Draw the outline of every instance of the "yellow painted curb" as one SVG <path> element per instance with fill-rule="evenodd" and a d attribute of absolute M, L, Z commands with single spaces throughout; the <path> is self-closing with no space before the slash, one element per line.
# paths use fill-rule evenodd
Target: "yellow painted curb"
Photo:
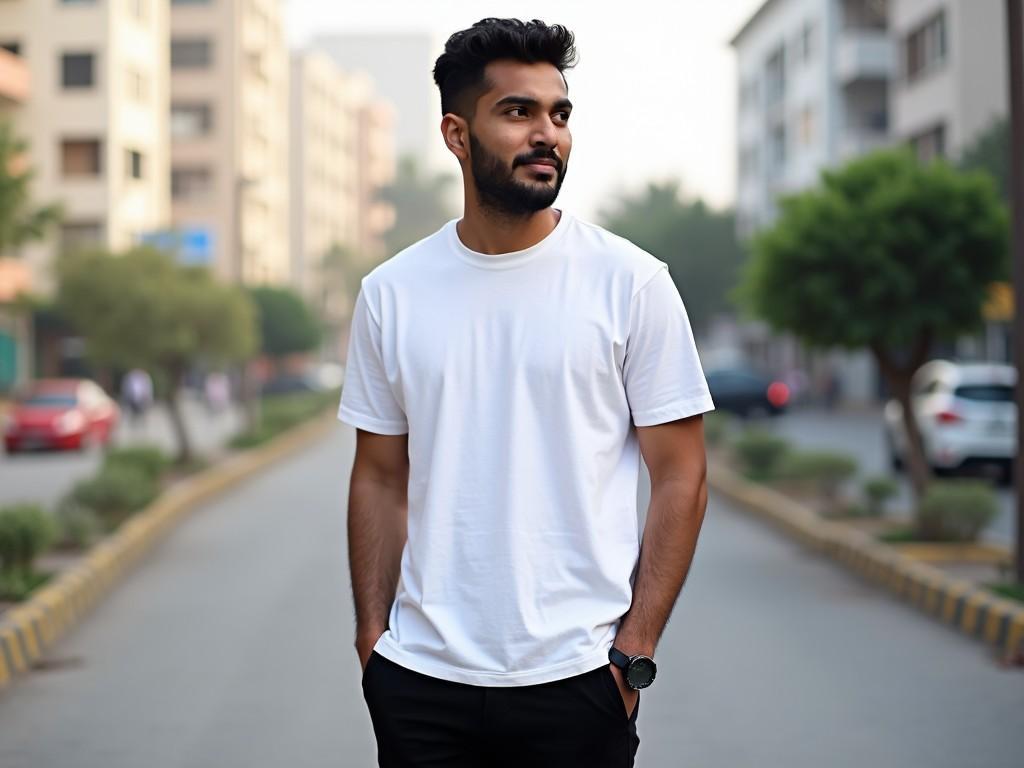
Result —
<path fill-rule="evenodd" d="M 962 580 L 948 575 L 933 565 L 911 557 L 896 547 L 878 541 L 865 532 L 837 521 L 823 519 L 806 506 L 786 497 L 774 490 L 748 481 L 713 459 L 709 464 L 708 483 L 713 490 L 738 504 L 741 508 L 770 523 L 810 548 L 828 556 L 942 622 L 994 647 L 1008 660 L 1024 659 L 1024 607 Z M 982 546 L 964 547 L 977 560 L 991 560 L 998 555 Z M 913 551 L 934 562 L 939 559 L 934 547 L 919 545 Z"/>
<path fill-rule="evenodd" d="M 234 456 L 170 488 L 146 509 L 136 514 L 114 534 L 98 544 L 76 564 L 40 590 L 24 603 L 0 615 L 0 688 L 4 687 L 19 673 L 24 673 L 82 619 L 101 597 L 115 587 L 137 562 L 177 525 L 199 506 L 283 457 L 301 450 L 327 435 L 337 425 L 333 408 L 321 416 L 293 428 L 262 446 Z"/>

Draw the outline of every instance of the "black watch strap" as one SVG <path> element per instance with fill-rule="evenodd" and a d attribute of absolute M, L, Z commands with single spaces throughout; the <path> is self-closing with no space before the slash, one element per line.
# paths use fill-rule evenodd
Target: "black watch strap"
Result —
<path fill-rule="evenodd" d="M 610 662 L 625 672 L 630 664 L 630 657 L 612 646 L 609 651 L 608 656 Z"/>

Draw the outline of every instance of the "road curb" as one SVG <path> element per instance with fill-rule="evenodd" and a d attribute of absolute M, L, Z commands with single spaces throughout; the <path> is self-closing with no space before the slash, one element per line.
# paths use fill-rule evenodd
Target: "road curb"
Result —
<path fill-rule="evenodd" d="M 823 519 L 810 508 L 769 488 L 746 480 L 717 461 L 710 461 L 708 477 L 710 487 L 757 517 L 771 524 L 809 548 L 835 560 L 918 609 L 966 635 L 979 639 L 996 649 L 1005 661 L 1016 661 L 1024 657 L 1024 606 L 998 596 L 969 582 L 948 575 L 932 565 L 911 558 L 864 532 L 838 522 Z"/>
<path fill-rule="evenodd" d="M 93 608 L 100 599 L 114 588 L 149 551 L 200 505 L 236 485 L 272 463 L 312 444 L 329 433 L 336 425 L 332 408 L 329 413 L 291 429 L 263 446 L 240 454 L 173 486 L 149 507 L 135 515 L 113 534 L 95 546 L 77 563 L 37 592 L 28 600 L 0 615 L 0 689 L 28 670 Z"/>

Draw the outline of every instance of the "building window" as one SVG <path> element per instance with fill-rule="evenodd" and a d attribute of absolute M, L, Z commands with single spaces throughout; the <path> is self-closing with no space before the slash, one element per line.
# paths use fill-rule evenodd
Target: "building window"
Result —
<path fill-rule="evenodd" d="M 805 22 L 798 37 L 797 49 L 798 59 L 803 65 L 809 64 L 814 54 L 814 27 L 812 21 Z"/>
<path fill-rule="evenodd" d="M 172 169 L 171 178 L 171 192 L 173 198 L 181 200 L 202 198 L 209 194 L 212 188 L 212 173 L 208 167 L 192 167 L 186 168 L 181 167 Z"/>
<path fill-rule="evenodd" d="M 85 177 L 98 176 L 101 171 L 101 145 L 98 139 L 87 139 L 85 140 L 64 140 L 61 144 L 61 164 L 62 174 L 67 177 Z"/>
<path fill-rule="evenodd" d="M 212 128 L 212 113 L 210 105 L 205 103 L 180 103 L 172 105 L 171 110 L 170 131 L 173 138 L 191 138 L 209 134 Z"/>
<path fill-rule="evenodd" d="M 62 87 L 67 88 L 75 88 L 90 87 L 95 84 L 94 73 L 94 53 L 74 53 L 72 54 L 63 54 L 61 59 Z"/>
<path fill-rule="evenodd" d="M 19 56 L 21 55 L 21 47 L 19 42 L 15 41 L 0 41 L 0 49 L 5 50 L 14 55 Z"/>
<path fill-rule="evenodd" d="M 142 179 L 144 175 L 143 170 L 144 161 L 142 153 L 129 149 L 125 149 L 125 165 L 127 178 L 134 179 Z"/>
<path fill-rule="evenodd" d="M 765 70 L 765 100 L 768 105 L 776 104 L 784 99 L 786 88 L 786 76 L 785 47 L 780 47 L 767 59 Z"/>
<path fill-rule="evenodd" d="M 148 9 L 150 0 L 126 0 L 130 10 L 135 19 L 141 22 L 145 22 L 148 17 Z"/>
<path fill-rule="evenodd" d="M 808 106 L 800 110 L 798 121 L 798 137 L 799 143 L 803 146 L 808 146 L 812 144 L 814 140 L 815 129 L 814 120 L 814 111 L 812 107 Z"/>
<path fill-rule="evenodd" d="M 148 82 L 145 76 L 136 70 L 132 69 L 126 70 L 127 94 L 130 99 L 141 102 L 147 101 L 148 96 Z"/>
<path fill-rule="evenodd" d="M 759 153 L 757 145 L 750 145 L 745 147 L 741 148 L 739 159 L 739 176 L 744 179 L 759 176 Z"/>
<path fill-rule="evenodd" d="M 60 226 L 60 247 L 62 252 L 68 252 L 90 247 L 95 247 L 101 245 L 104 239 L 104 227 L 102 222 L 97 220 L 90 221 L 66 222 Z"/>
<path fill-rule="evenodd" d="M 770 168 L 773 173 L 777 173 L 781 172 L 785 165 L 787 160 L 787 138 L 785 124 L 780 124 L 772 128 L 769 134 L 769 152 Z"/>
<path fill-rule="evenodd" d="M 205 38 L 183 38 L 171 40 L 171 67 L 176 69 L 191 68 L 205 68 L 210 66 L 212 62 L 212 45 L 210 40 Z"/>
<path fill-rule="evenodd" d="M 941 12 L 905 37 L 904 51 L 906 80 L 913 81 L 925 75 L 942 65 L 946 61 L 948 50 L 945 12 Z"/>
<path fill-rule="evenodd" d="M 912 148 L 920 161 L 926 163 L 946 156 L 946 132 L 944 124 L 939 124 L 911 138 L 910 143 Z"/>

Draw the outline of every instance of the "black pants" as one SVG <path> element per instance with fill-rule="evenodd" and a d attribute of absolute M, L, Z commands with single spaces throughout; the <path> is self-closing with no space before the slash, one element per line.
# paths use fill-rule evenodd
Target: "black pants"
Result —
<path fill-rule="evenodd" d="M 416 768 L 430 766 L 449 768 L 498 768 L 504 766 L 519 768 L 632 768 L 639 742 L 635 726 L 639 702 L 629 716 L 614 678 L 607 666 L 577 676 L 545 684 L 517 687 L 481 687 L 446 681 L 414 672 L 373 652 L 363 674 L 363 689 L 373 724 L 381 768 Z"/>

